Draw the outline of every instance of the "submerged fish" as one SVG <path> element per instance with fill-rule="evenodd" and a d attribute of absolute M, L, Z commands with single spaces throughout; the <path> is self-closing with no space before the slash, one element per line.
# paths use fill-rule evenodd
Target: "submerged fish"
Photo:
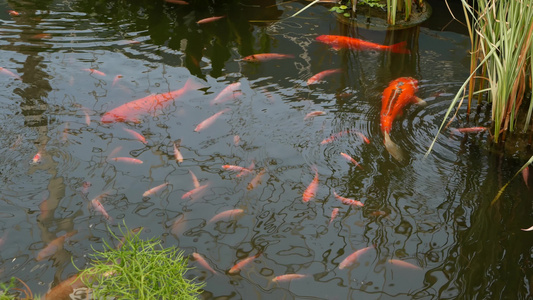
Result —
<path fill-rule="evenodd" d="M 261 255 L 259 253 L 255 255 L 242 260 L 235 264 L 228 272 L 230 274 L 235 274 L 239 272 L 243 267 Z"/>
<path fill-rule="evenodd" d="M 324 80 L 324 78 L 331 75 L 337 73 L 339 73 L 343 70 L 339 68 L 335 69 L 331 69 L 320 72 L 314 75 L 307 80 L 307 85 L 310 85 L 318 83 Z"/>
<path fill-rule="evenodd" d="M 219 220 L 224 218 L 228 218 L 238 214 L 241 214 L 245 211 L 242 209 L 234 209 L 230 210 L 227 210 L 219 213 L 213 217 L 208 221 L 208 223 L 215 222 Z"/>
<path fill-rule="evenodd" d="M 105 113 L 101 118 L 101 122 L 105 123 L 120 122 L 133 122 L 137 123 L 140 122 L 139 117 L 145 114 L 151 113 L 155 113 L 156 110 L 165 108 L 172 103 L 172 101 L 190 91 L 203 87 L 204 86 L 192 80 L 194 79 L 189 79 L 181 89 L 161 94 L 152 95 L 129 102 L 119 106 Z"/>
<path fill-rule="evenodd" d="M 222 90 L 214 99 L 210 101 L 210 105 L 219 104 L 227 101 L 233 98 L 235 98 L 241 95 L 241 92 L 239 91 L 241 84 L 240 82 L 236 82 L 229 85 Z"/>
<path fill-rule="evenodd" d="M 387 46 L 355 38 L 345 36 L 331 35 L 321 35 L 316 38 L 317 41 L 330 45 L 333 49 L 337 50 L 342 48 L 346 48 L 354 50 L 366 50 L 389 51 L 395 53 L 400 53 L 407 54 L 411 52 L 406 48 L 406 43 L 405 41 L 395 44 Z"/>
<path fill-rule="evenodd" d="M 395 118 L 403 113 L 403 108 L 410 103 L 416 103 L 420 105 L 425 105 L 426 102 L 414 95 L 418 90 L 418 82 L 416 79 L 409 77 L 402 77 L 390 82 L 389 86 L 384 91 L 382 97 L 382 107 L 380 115 L 380 122 L 381 130 L 384 136 L 384 143 L 385 147 L 392 156 L 399 161 L 403 161 L 404 157 L 403 151 L 390 139 L 390 133 L 392 129 L 392 125 Z"/>
<path fill-rule="evenodd" d="M 272 282 L 284 282 L 289 281 L 295 279 L 299 279 L 307 277 L 308 276 L 303 274 L 299 274 L 293 273 L 295 274 L 289 274 L 281 275 L 277 276 L 272 279 Z"/>
<path fill-rule="evenodd" d="M 404 268 L 416 270 L 422 270 L 422 268 L 420 267 L 405 261 L 396 259 L 391 259 L 387 261 L 391 264 L 399 266 Z"/>
<path fill-rule="evenodd" d="M 332 211 L 328 225 L 332 223 L 337 216 L 339 212 L 339 208 L 334 208 Z"/>
<path fill-rule="evenodd" d="M 225 109 L 220 111 L 216 113 L 210 117 L 206 119 L 199 124 L 197 126 L 194 131 L 197 132 L 198 132 L 208 127 L 214 123 L 222 114 L 230 110 L 231 109 L 227 108 Z"/>
<path fill-rule="evenodd" d="M 315 175 L 312 181 L 307 187 L 303 194 L 302 198 L 303 202 L 307 202 L 314 198 L 318 189 L 318 185 L 319 181 L 318 172 L 315 166 L 311 167 L 315 173 Z"/>
<path fill-rule="evenodd" d="M 162 184 L 152 188 L 144 192 L 142 196 L 145 197 L 149 196 L 156 193 L 160 190 L 167 186 L 170 183 L 166 182 Z"/>
<path fill-rule="evenodd" d="M 2 67 L 0 67 L 0 73 L 2 73 L 19 80 L 22 80 L 20 76 Z"/>
<path fill-rule="evenodd" d="M 339 265 L 339 269 L 342 269 L 350 266 L 357 261 L 360 257 L 362 255 L 371 249 L 375 247 L 374 245 L 367 247 L 356 251 L 351 254 L 342 261 Z"/>
<path fill-rule="evenodd" d="M 344 204 L 357 206 L 361 207 L 365 205 L 361 202 L 357 200 L 352 199 L 343 197 L 339 195 L 334 191 L 334 196 Z"/>
<path fill-rule="evenodd" d="M 290 54 L 269 53 L 264 53 L 260 54 L 256 54 L 247 56 L 241 59 L 244 61 L 249 62 L 253 62 L 255 63 L 268 61 L 273 60 L 285 59 L 290 58 L 294 58 L 294 55 Z"/>
<path fill-rule="evenodd" d="M 202 19 L 198 21 L 197 20 L 197 24 L 203 24 L 213 22 L 221 19 L 227 17 L 225 16 L 212 16 L 214 17 L 210 17 Z"/>
<path fill-rule="evenodd" d="M 77 230 L 73 230 L 73 231 L 67 233 L 61 236 L 56 238 L 49 243 L 46 247 L 39 251 L 39 252 L 36 259 L 37 261 L 41 261 L 43 259 L 53 255 L 54 254 L 60 249 L 62 248 L 64 243 L 66 239 L 74 235 L 78 232 Z"/>
<path fill-rule="evenodd" d="M 206 269 L 213 273 L 213 274 L 217 274 L 217 273 L 202 256 L 198 253 L 194 252 L 195 253 L 192 253 L 193 258 L 201 265 Z"/>

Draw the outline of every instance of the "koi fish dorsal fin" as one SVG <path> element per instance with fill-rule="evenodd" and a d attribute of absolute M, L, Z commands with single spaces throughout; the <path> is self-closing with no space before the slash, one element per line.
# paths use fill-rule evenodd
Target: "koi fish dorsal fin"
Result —
<path fill-rule="evenodd" d="M 410 50 L 405 48 L 407 44 L 406 41 L 402 41 L 402 42 L 395 44 L 389 46 L 390 51 L 394 53 L 410 54 Z"/>
<path fill-rule="evenodd" d="M 183 88 L 185 90 L 196 90 L 207 87 L 206 85 L 200 82 L 198 82 L 195 78 L 191 77 L 186 81 L 186 82 Z"/>
<path fill-rule="evenodd" d="M 420 98 L 415 96 L 414 98 L 413 96 L 413 101 L 416 105 L 420 106 L 424 106 L 427 105 L 427 102 Z"/>

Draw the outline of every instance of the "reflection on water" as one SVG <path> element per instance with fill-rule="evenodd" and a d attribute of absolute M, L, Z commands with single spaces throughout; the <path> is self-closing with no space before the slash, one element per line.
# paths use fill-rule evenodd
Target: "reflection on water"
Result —
<path fill-rule="evenodd" d="M 0 72 L 0 112 L 4 138 L 0 140 L 1 182 L 2 280 L 20 276 L 38 295 L 77 272 L 70 261 L 81 267 L 88 263 L 86 255 L 110 238 L 106 225 L 115 230 L 124 219 L 130 227 L 144 226 L 143 237 L 161 237 L 166 246 L 178 246 L 190 254 L 199 252 L 219 274 L 215 275 L 193 260 L 188 276 L 207 281 L 204 298 L 307 298 L 315 299 L 454 298 L 528 297 L 531 272 L 531 245 L 528 232 L 518 230 L 531 226 L 531 191 L 517 178 L 510 184 L 497 205 L 489 207 L 490 200 L 524 163 L 521 159 L 488 152 L 488 132 L 460 134 L 445 129 L 428 159 L 423 157 L 439 127 L 447 107 L 468 71 L 468 37 L 456 33 L 435 31 L 429 25 L 395 32 L 374 32 L 338 24 L 325 6 L 314 6 L 298 17 L 275 23 L 266 20 L 285 18 L 305 6 L 296 2 L 282 4 L 247 1 L 238 4 L 209 7 L 180 6 L 162 2 L 49 2 L 33 4 L 0 3 L 0 66 L 20 76 L 21 80 Z M 384 148 L 379 123 L 381 93 L 392 79 L 410 75 L 421 82 L 417 95 L 428 102 L 427 107 L 408 106 L 393 126 L 393 139 L 407 154 L 407 163 L 397 163 Z M 165 108 L 143 115 L 139 123 L 100 123 L 103 113 L 134 99 L 181 89 L 190 77 L 207 86 L 183 95 Z M 387 45 L 407 40 L 410 55 L 371 51 L 333 50 L 314 39 L 321 34 L 347 35 Z M 490 111 L 483 106 L 468 120 L 460 112 L 450 127 L 490 126 Z M 295 58 L 254 64 L 240 61 L 242 57 L 259 53 L 293 54 Z M 50 258 L 37 261 L 38 253 L 59 236 L 77 230 Z M 322 70 L 342 68 L 323 83 L 307 85 L 307 79 Z M 238 82 L 240 91 L 219 104 L 210 102 L 229 85 Z M 318 187 L 311 201 L 304 203 L 301 196 L 315 177 L 314 166 L 318 172 Z M 346 268 L 339 268 L 340 263 L 357 250 L 375 245 Z M 109 221 L 88 202 L 105 192 L 100 201 L 110 217 Z M 198 124 L 222 110 L 226 111 L 203 130 L 194 132 Z M 308 276 L 290 281 L 272 281 L 276 276 L 296 273 Z M 236 263 L 258 254 L 236 274 L 227 273 Z M 363 202 L 363 207 L 343 204 L 333 194 Z M 209 223 L 216 214 L 238 208 L 241 212 Z M 213 23 L 197 24 L 198 20 L 215 15 L 228 16 Z M 112 156 L 141 159 L 142 165 L 112 160 Z M 224 169 L 223 164 L 250 169 L 243 173 Z M 167 182 L 165 188 L 144 197 L 145 191 Z M 147 142 L 140 141 L 124 128 L 142 134 Z M 353 157 L 362 168 L 348 162 L 341 152 Z M 41 163 L 30 163 L 37 152 L 41 152 Z M 325 111 L 323 115 L 305 118 L 312 111 Z M 20 16 L 8 16 L 6 9 L 18 10 Z M 176 161 L 175 144 L 184 158 Z M 332 210 L 338 209 L 338 216 L 330 223 Z M 332 143 L 320 143 L 333 135 Z"/>

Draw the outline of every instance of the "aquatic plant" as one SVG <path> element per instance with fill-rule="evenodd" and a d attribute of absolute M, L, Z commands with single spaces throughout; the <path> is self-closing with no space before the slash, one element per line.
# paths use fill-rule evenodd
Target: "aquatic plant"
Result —
<path fill-rule="evenodd" d="M 531 88 L 531 77 L 533 65 L 533 47 L 531 47 L 533 30 L 533 0 L 512 0 L 506 1 L 480 0 L 474 1 L 475 5 L 471 5 L 465 0 L 461 0 L 466 18 L 466 25 L 468 29 L 471 43 L 470 75 L 458 91 L 448 109 L 440 127 L 439 132 L 444 128 L 448 117 L 455 107 L 460 108 L 468 89 L 468 105 L 467 114 L 470 114 L 473 97 L 478 94 L 478 104 L 484 96 L 492 103 L 493 138 L 497 144 L 500 140 L 500 135 L 504 134 L 502 140 L 505 140 L 505 133 L 515 131 L 519 114 L 519 109 L 525 97 L 526 90 Z M 531 122 L 533 107 L 533 101 L 530 97 L 529 105 L 523 127 L 524 133 L 528 128 Z M 436 136 L 426 155 L 431 151 L 437 137 Z"/>
<path fill-rule="evenodd" d="M 161 241 L 154 238 L 147 240 L 143 240 L 139 237 L 141 230 L 134 232 L 127 230 L 123 230 L 119 227 L 125 238 L 120 239 L 111 233 L 120 243 L 118 247 L 114 248 L 104 241 L 104 251 L 94 250 L 92 266 L 82 271 L 80 275 L 86 285 L 90 288 L 95 299 L 105 299 L 110 296 L 122 299 L 196 299 L 204 284 L 195 282 L 195 279 L 191 280 L 185 279 L 184 275 L 188 269 L 187 264 L 187 259 L 183 256 L 183 252 L 174 247 L 165 248 L 161 247 Z"/>

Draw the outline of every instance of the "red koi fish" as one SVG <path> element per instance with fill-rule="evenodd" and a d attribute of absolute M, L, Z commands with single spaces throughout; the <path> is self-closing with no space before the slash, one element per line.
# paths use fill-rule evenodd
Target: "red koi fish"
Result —
<path fill-rule="evenodd" d="M 217 273 L 202 256 L 198 253 L 194 252 L 195 253 L 192 253 L 193 258 L 203 267 L 214 274 L 218 274 Z"/>
<path fill-rule="evenodd" d="M 395 118 L 403 113 L 402 111 L 405 106 L 410 103 L 416 103 L 419 105 L 425 105 L 426 102 L 414 95 L 418 89 L 418 82 L 416 79 L 409 77 L 402 77 L 390 82 L 388 87 L 384 90 L 382 98 L 382 107 L 380 117 L 380 122 L 381 130 L 384 136 L 384 143 L 385 147 L 392 156 L 399 161 L 403 161 L 404 157 L 402 150 L 390 139 L 390 133 L 392 129 L 392 125 Z"/>
<path fill-rule="evenodd" d="M 145 197 L 149 196 L 156 193 L 165 187 L 170 183 L 166 182 L 162 184 L 152 188 L 144 192 L 142 196 Z"/>
<path fill-rule="evenodd" d="M 16 11 L 12 10 L 7 10 L 8 14 L 11 16 L 20 16 L 20 13 Z"/>
<path fill-rule="evenodd" d="M 383 45 L 345 36 L 331 35 L 321 35 L 316 38 L 317 41 L 330 45 L 333 49 L 338 50 L 342 48 L 346 48 L 354 50 L 368 50 L 385 51 L 389 51 L 394 53 L 398 53 L 407 54 L 411 52 L 406 48 L 406 43 L 405 41 L 395 44 L 387 46 L 388 45 Z"/>
<path fill-rule="evenodd" d="M 256 63 L 268 61 L 273 60 L 285 59 L 290 58 L 294 58 L 294 55 L 290 54 L 269 53 L 265 53 L 261 54 L 256 54 L 244 57 L 242 60 L 248 62 Z"/>
<path fill-rule="evenodd" d="M 120 75 L 116 75 L 113 80 L 112 85 L 113 88 L 122 77 L 123 79 L 123 76 L 119 74 Z"/>
<path fill-rule="evenodd" d="M 335 69 L 331 69 L 320 72 L 314 75 L 310 78 L 308 79 L 307 84 L 308 85 L 310 85 L 318 83 L 324 80 L 324 78 L 331 75 L 337 73 L 339 73 L 343 70 L 339 68 Z"/>
<path fill-rule="evenodd" d="M 239 91 L 241 84 L 240 82 L 236 82 L 229 85 L 222 90 L 214 99 L 210 101 L 210 105 L 219 104 L 227 101 L 233 98 L 240 96 L 240 91 Z"/>
<path fill-rule="evenodd" d="M 123 130 L 127 132 L 137 139 L 138 140 L 144 144 L 146 144 L 147 143 L 145 137 L 141 134 L 133 130 L 127 128 L 123 128 Z"/>
<path fill-rule="evenodd" d="M 328 224 L 328 225 L 332 223 L 337 216 L 339 212 L 339 209 L 338 208 L 334 208 L 331 214 L 330 220 Z"/>
<path fill-rule="evenodd" d="M 215 17 L 210 17 L 202 19 L 198 21 L 197 20 L 197 24 L 203 24 L 213 22 L 221 19 L 227 17 L 225 16 L 213 16 Z"/>
<path fill-rule="evenodd" d="M 315 174 L 314 178 L 310 184 L 308 186 L 304 192 L 302 198 L 303 202 L 307 202 L 314 198 L 318 189 L 318 185 L 319 181 L 318 172 L 316 168 L 316 167 L 313 166 L 312 169 L 314 170 Z"/>
<path fill-rule="evenodd" d="M 272 279 L 272 282 L 285 282 L 290 281 L 294 279 L 299 279 L 307 277 L 307 275 L 301 274 L 284 274 L 286 275 L 281 275 L 277 276 Z"/>
<path fill-rule="evenodd" d="M 405 261 L 396 259 L 391 259 L 387 261 L 391 264 L 399 266 L 404 268 L 416 270 L 422 270 L 422 268 L 420 267 Z"/>
<path fill-rule="evenodd" d="M 0 73 L 2 73 L 19 80 L 22 80 L 20 76 L 4 68 L 0 67 Z"/>
<path fill-rule="evenodd" d="M 357 200 L 352 199 L 343 197 L 339 195 L 334 191 L 334 196 L 344 204 L 350 205 L 357 206 L 361 207 L 365 205 L 361 202 Z"/>
<path fill-rule="evenodd" d="M 235 264 L 228 272 L 230 274 L 235 274 L 239 272 L 243 267 L 261 255 L 259 253 L 255 255 L 242 260 Z"/>
<path fill-rule="evenodd" d="M 59 237 L 50 242 L 47 246 L 40 251 L 39 252 L 36 259 L 37 261 L 41 261 L 43 259 L 53 255 L 54 254 L 60 249 L 62 248 L 66 238 L 70 237 L 74 235 L 79 231 L 75 230 L 74 230 Z"/>
<path fill-rule="evenodd" d="M 31 164 L 38 164 L 40 163 L 42 158 L 41 151 L 38 151 L 37 155 L 36 153 L 35 155 L 32 159 Z"/>
<path fill-rule="evenodd" d="M 342 269 L 350 266 L 354 263 L 355 263 L 358 258 L 365 253 L 376 246 L 373 245 L 356 251 L 351 254 L 342 261 L 339 265 L 339 269 Z"/>
<path fill-rule="evenodd" d="M 354 159 L 349 155 L 345 153 L 341 153 L 343 152 L 339 153 L 347 160 L 352 163 L 356 166 L 362 169 L 364 168 Z"/>
<path fill-rule="evenodd" d="M 234 209 L 230 210 L 227 210 L 219 213 L 213 217 L 208 221 L 208 223 L 215 222 L 221 219 L 225 218 L 229 218 L 235 215 L 241 214 L 245 211 L 242 209 Z"/>
<path fill-rule="evenodd" d="M 144 114 L 153 113 L 158 109 L 162 109 L 168 106 L 175 99 L 192 90 L 202 88 L 202 85 L 193 81 L 193 79 L 189 79 L 181 89 L 161 94 L 152 95 L 129 102 L 115 108 L 107 112 L 102 116 L 101 121 L 102 123 L 123 122 L 131 122 L 138 123 L 140 122 L 139 117 Z"/>
<path fill-rule="evenodd" d="M 227 108 L 225 109 L 220 111 L 216 113 L 210 117 L 206 119 L 199 124 L 197 126 L 194 131 L 197 132 L 198 132 L 208 127 L 214 123 L 222 114 L 230 110 L 231 109 Z"/>
<path fill-rule="evenodd" d="M 315 111 L 308 113 L 304 118 L 304 120 L 306 120 L 310 118 L 314 118 L 315 116 L 319 116 L 327 114 L 323 111 Z"/>

